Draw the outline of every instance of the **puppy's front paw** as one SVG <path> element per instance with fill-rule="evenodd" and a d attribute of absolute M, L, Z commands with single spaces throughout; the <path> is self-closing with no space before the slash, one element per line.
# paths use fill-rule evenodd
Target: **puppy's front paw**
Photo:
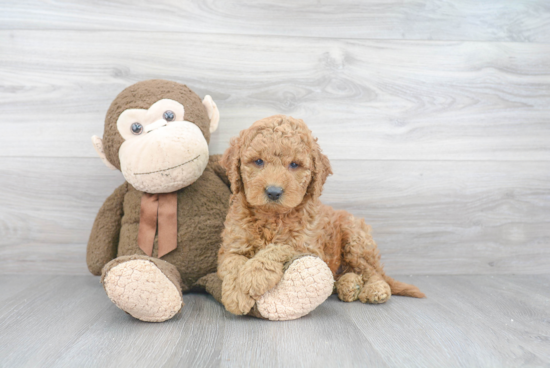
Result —
<path fill-rule="evenodd" d="M 379 304 L 384 303 L 391 298 L 391 288 L 384 280 L 379 280 L 374 282 L 365 284 L 359 295 L 359 300 L 364 303 Z"/>
<path fill-rule="evenodd" d="M 222 303 L 228 312 L 238 315 L 244 315 L 248 313 L 255 304 L 255 300 L 245 293 L 241 289 L 237 284 L 235 275 L 229 275 L 224 278 L 222 285 Z"/>
<path fill-rule="evenodd" d="M 283 264 L 273 261 L 251 258 L 253 259 L 248 260 L 239 273 L 237 280 L 237 284 L 239 285 L 243 292 L 255 299 L 259 298 L 269 290 L 276 286 L 281 279 L 283 274 Z"/>
<path fill-rule="evenodd" d="M 363 286 L 363 281 L 360 275 L 353 273 L 346 273 L 340 277 L 340 278 L 336 283 L 336 287 L 339 299 L 345 302 L 352 302 L 358 299 L 358 298 Z"/>

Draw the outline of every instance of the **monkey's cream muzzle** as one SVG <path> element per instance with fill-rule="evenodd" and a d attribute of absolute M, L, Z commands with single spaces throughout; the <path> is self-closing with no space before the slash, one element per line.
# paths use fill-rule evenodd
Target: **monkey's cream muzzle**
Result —
<path fill-rule="evenodd" d="M 143 133 L 124 141 L 119 152 L 122 173 L 125 179 L 136 189 L 148 193 L 169 193 L 185 187 L 196 181 L 202 174 L 207 165 L 209 156 L 208 145 L 200 129 L 193 123 L 186 121 L 179 121 L 167 122 L 163 120 L 159 120 L 144 127 Z"/>
<path fill-rule="evenodd" d="M 195 182 L 202 174 L 207 165 L 209 158 L 208 146 L 203 134 L 196 124 L 185 120 L 185 108 L 180 102 L 170 99 L 161 99 L 151 105 L 148 109 L 130 108 L 123 111 L 117 119 L 117 129 L 124 141 L 119 150 L 120 168 L 126 180 L 138 190 L 148 193 L 167 193 L 179 190 Z M 210 122 L 210 133 L 214 132 L 217 128 L 219 120 L 219 112 L 216 105 L 210 96 L 206 96 L 202 102 Z M 109 162 L 104 151 L 102 138 L 92 135 L 92 142 L 97 153 L 104 163 L 111 169 L 118 169 Z"/>

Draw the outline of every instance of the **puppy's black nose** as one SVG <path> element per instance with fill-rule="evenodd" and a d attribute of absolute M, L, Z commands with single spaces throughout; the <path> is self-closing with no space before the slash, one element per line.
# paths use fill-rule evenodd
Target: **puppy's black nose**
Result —
<path fill-rule="evenodd" d="M 281 196 L 283 192 L 283 188 L 274 186 L 270 186 L 265 189 L 265 192 L 269 199 L 274 201 L 278 200 Z"/>

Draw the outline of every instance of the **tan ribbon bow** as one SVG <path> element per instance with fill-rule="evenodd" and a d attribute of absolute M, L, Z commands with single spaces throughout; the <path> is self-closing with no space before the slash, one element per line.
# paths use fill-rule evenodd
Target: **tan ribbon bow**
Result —
<path fill-rule="evenodd" d="M 152 256 L 153 246 L 155 235 L 157 228 L 157 218 L 158 220 L 158 259 L 176 249 L 177 245 L 177 192 L 169 193 L 155 194 L 143 193 L 141 200 L 140 222 L 138 234 L 138 245 L 148 256 Z"/>

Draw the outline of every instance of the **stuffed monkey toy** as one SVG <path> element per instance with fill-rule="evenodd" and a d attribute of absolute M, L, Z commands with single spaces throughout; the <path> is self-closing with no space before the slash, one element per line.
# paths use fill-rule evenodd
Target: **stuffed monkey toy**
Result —
<path fill-rule="evenodd" d="M 220 155 L 209 156 L 208 146 L 210 135 L 218 128 L 219 112 L 211 96 L 202 99 L 185 85 L 165 80 L 149 80 L 134 84 L 121 92 L 112 103 L 106 115 L 103 139 L 93 135 L 92 142 L 99 156 L 109 168 L 121 171 L 126 181 L 109 196 L 97 214 L 87 247 L 87 265 L 92 274 L 101 276 L 101 281 L 109 298 L 122 310 L 141 321 L 160 322 L 170 319 L 183 308 L 183 293 L 195 290 L 205 290 L 221 303 L 221 281 L 217 275 L 217 257 L 221 242 L 221 235 L 229 206 L 230 184 L 224 169 L 219 163 Z M 302 291 L 305 283 L 311 286 L 315 276 L 326 274 L 326 265 L 311 264 L 311 259 L 298 259 L 287 267 L 282 282 L 263 296 L 249 314 L 260 318 L 273 319 L 277 309 L 283 311 L 285 316 L 298 308 L 301 315 L 305 314 L 303 305 L 311 306 L 315 299 L 309 300 L 307 295 L 296 296 L 295 282 Z"/>
<path fill-rule="evenodd" d="M 126 180 L 104 203 L 96 217 L 87 247 L 87 265 L 92 274 L 101 276 L 101 281 L 110 299 L 121 309 L 140 320 L 158 322 L 170 319 L 183 307 L 182 293 L 195 289 L 205 289 L 215 294 L 219 281 L 215 274 L 218 250 L 229 201 L 230 191 L 224 169 L 218 164 L 219 156 L 209 156 L 208 143 L 219 122 L 219 112 L 211 96 L 202 99 L 185 85 L 163 80 L 149 80 L 134 84 L 121 92 L 112 103 L 106 115 L 103 139 L 95 136 L 91 139 L 99 156 L 109 168 L 120 170 Z"/>

